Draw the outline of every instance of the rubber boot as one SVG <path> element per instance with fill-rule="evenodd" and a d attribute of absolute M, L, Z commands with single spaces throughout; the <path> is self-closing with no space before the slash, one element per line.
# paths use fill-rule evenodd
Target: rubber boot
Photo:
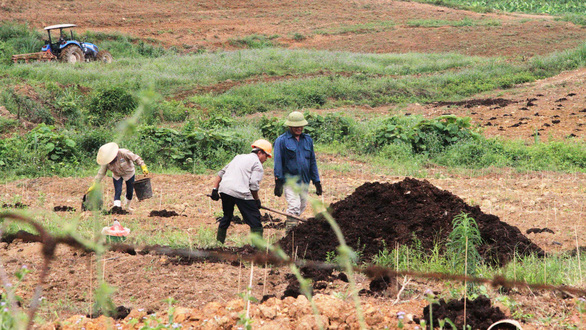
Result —
<path fill-rule="evenodd" d="M 255 234 L 259 236 L 260 236 L 261 240 L 263 237 L 263 227 L 257 227 L 255 228 L 251 228 L 251 234 Z"/>
<path fill-rule="evenodd" d="M 227 230 L 228 229 L 218 228 L 217 235 L 217 241 L 218 241 L 223 244 L 224 244 L 226 238 Z"/>

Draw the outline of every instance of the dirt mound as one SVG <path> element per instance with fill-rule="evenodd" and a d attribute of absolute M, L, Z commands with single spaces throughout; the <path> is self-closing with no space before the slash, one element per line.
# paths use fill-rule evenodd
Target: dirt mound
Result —
<path fill-rule="evenodd" d="M 431 251 L 435 244 L 445 242 L 452 229 L 452 219 L 463 211 L 477 222 L 484 243 L 478 249 L 481 255 L 487 262 L 502 265 L 512 259 L 516 252 L 520 255 L 538 254 L 543 255 L 543 250 L 533 243 L 517 228 L 499 220 L 497 216 L 483 213 L 478 206 L 469 206 L 460 198 L 445 190 L 441 190 L 425 180 L 407 178 L 395 184 L 377 182 L 364 184 L 356 189 L 354 193 L 343 200 L 331 205 L 332 213 L 343 233 L 348 245 L 360 253 L 364 260 L 369 260 L 386 247 L 392 250 L 396 243 L 400 245 L 412 245 L 416 239 L 424 250 Z M 298 251 L 299 257 L 314 260 L 326 260 L 327 253 L 335 250 L 339 244 L 334 233 L 327 222 L 321 219 L 312 218 L 288 233 L 279 243 L 285 251 Z"/>
<path fill-rule="evenodd" d="M 505 314 L 497 307 L 492 307 L 490 299 L 484 296 L 481 296 L 474 300 L 466 299 L 466 325 L 474 329 L 488 329 L 493 323 L 506 318 Z M 460 300 L 451 300 L 447 302 L 443 299 L 440 299 L 439 303 L 434 303 L 431 314 L 433 318 L 433 322 L 434 326 L 439 325 L 439 320 L 449 319 L 455 324 L 458 329 L 464 328 L 464 297 Z M 428 323 L 430 319 L 430 307 L 429 305 L 423 309 L 424 318 Z M 504 327 L 500 327 L 497 329 L 508 329 Z M 514 326 L 510 329 L 516 329 Z"/>
<path fill-rule="evenodd" d="M 165 209 L 158 211 L 157 210 L 153 210 L 149 213 L 149 217 L 168 217 L 179 216 L 179 214 L 177 212 L 173 211 L 169 211 Z"/>

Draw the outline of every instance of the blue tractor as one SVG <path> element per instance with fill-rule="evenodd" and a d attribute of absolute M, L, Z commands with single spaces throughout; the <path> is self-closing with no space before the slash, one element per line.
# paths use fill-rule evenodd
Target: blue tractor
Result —
<path fill-rule="evenodd" d="M 111 63 L 113 59 L 112 55 L 108 51 L 102 50 L 98 50 L 97 46 L 91 43 L 78 41 L 74 39 L 73 30 L 69 30 L 69 36 L 66 30 L 77 26 L 74 24 L 60 24 L 49 26 L 44 28 L 48 33 L 48 40 L 42 49 L 42 52 L 49 52 L 62 62 L 74 63 L 79 62 L 99 61 L 107 63 Z M 59 30 L 59 38 L 53 38 L 51 31 L 55 30 Z"/>

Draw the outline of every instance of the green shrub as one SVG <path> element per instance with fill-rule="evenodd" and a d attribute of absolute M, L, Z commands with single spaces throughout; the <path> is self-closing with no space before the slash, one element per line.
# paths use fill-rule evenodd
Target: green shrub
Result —
<path fill-rule="evenodd" d="M 114 132 L 108 129 L 92 129 L 79 132 L 73 136 L 79 151 L 86 157 L 93 160 L 101 146 L 109 142 L 112 142 Z"/>
<path fill-rule="evenodd" d="M 310 135 L 314 141 L 322 143 L 344 142 L 349 137 L 354 136 L 354 123 L 347 117 L 337 114 L 330 113 L 325 116 L 305 112 L 304 115 L 309 124 L 305 127 L 304 132 Z"/>
<path fill-rule="evenodd" d="M 78 154 L 75 141 L 61 131 L 56 130 L 55 126 L 48 126 L 44 124 L 40 124 L 26 135 L 26 142 L 28 148 L 36 151 L 42 162 L 46 160 L 57 163 L 62 162 L 77 162 Z"/>
<path fill-rule="evenodd" d="M 58 112 L 59 116 L 63 119 L 68 123 L 76 125 L 81 125 L 83 117 L 82 111 L 83 103 L 83 97 L 78 91 L 78 87 L 70 87 L 58 90 L 54 98 L 54 107 Z"/>
<path fill-rule="evenodd" d="M 116 86 L 111 88 L 103 90 L 97 92 L 90 101 L 88 107 L 88 122 L 93 125 L 98 125 L 111 124 L 111 121 L 115 121 L 132 114 L 137 105 L 137 99 L 132 95 L 122 86 Z"/>
<path fill-rule="evenodd" d="M 221 114 L 213 114 L 211 117 L 205 120 L 200 120 L 199 126 L 202 128 L 207 129 L 219 129 L 228 128 L 234 125 L 234 121 L 232 118 L 225 116 Z"/>
<path fill-rule="evenodd" d="M 195 128 L 192 130 L 185 130 L 180 132 L 169 128 L 157 128 L 153 126 L 147 126 L 139 129 L 138 133 L 138 137 L 141 142 L 143 158 L 152 159 L 164 160 L 167 165 L 174 165 L 185 170 L 189 170 L 193 172 L 201 172 L 207 169 L 216 169 L 223 166 L 237 154 L 242 152 L 247 149 L 246 143 L 242 137 L 231 131 L 225 132 L 219 132 L 218 129 L 209 129 Z"/>
<path fill-rule="evenodd" d="M 402 117 L 394 116 L 384 120 L 382 126 L 377 129 L 374 133 L 373 145 L 367 147 L 367 150 L 373 151 L 385 145 L 395 143 L 406 143 L 411 145 L 412 149 L 415 153 L 422 153 L 435 154 L 441 152 L 447 147 L 461 141 L 479 139 L 480 135 L 470 129 L 470 117 L 461 118 L 454 115 L 447 115 L 432 119 L 424 119 L 420 117 Z"/>
<path fill-rule="evenodd" d="M 284 125 L 285 120 L 277 117 L 273 117 L 269 118 L 263 115 L 260 120 L 259 124 L 259 128 L 262 136 L 269 141 L 273 141 L 279 136 L 285 132 L 287 128 Z"/>
<path fill-rule="evenodd" d="M 18 120 L 10 118 L 0 117 L 0 134 L 8 133 L 7 132 L 11 129 L 18 126 L 19 123 Z"/>
<path fill-rule="evenodd" d="M 0 41 L 0 65 L 10 65 L 13 63 L 11 58 L 13 54 L 17 54 L 17 52 L 11 44 L 6 42 Z"/>
<path fill-rule="evenodd" d="M 13 164 L 17 156 L 21 150 L 21 144 L 19 140 L 15 138 L 7 138 L 5 139 L 0 139 L 0 168 Z"/>
<path fill-rule="evenodd" d="M 155 105 L 154 114 L 159 116 L 163 121 L 174 122 L 182 122 L 186 120 L 189 116 L 189 109 L 185 106 L 183 102 L 173 100 L 167 101 L 163 100 Z"/>
<path fill-rule="evenodd" d="M 0 25 L 0 64 L 12 64 L 11 55 L 18 54 L 36 52 L 40 51 L 43 44 L 42 39 L 42 34 L 31 29 L 25 24 L 20 24 L 7 21 Z"/>

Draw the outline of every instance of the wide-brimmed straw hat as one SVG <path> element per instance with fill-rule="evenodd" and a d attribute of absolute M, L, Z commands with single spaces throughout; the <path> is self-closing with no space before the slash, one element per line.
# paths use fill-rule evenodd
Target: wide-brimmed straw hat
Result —
<path fill-rule="evenodd" d="M 119 148 L 119 146 L 114 142 L 110 142 L 100 147 L 99 151 L 98 152 L 96 160 L 99 165 L 105 165 L 109 163 L 113 160 L 114 160 L 118 152 Z"/>

